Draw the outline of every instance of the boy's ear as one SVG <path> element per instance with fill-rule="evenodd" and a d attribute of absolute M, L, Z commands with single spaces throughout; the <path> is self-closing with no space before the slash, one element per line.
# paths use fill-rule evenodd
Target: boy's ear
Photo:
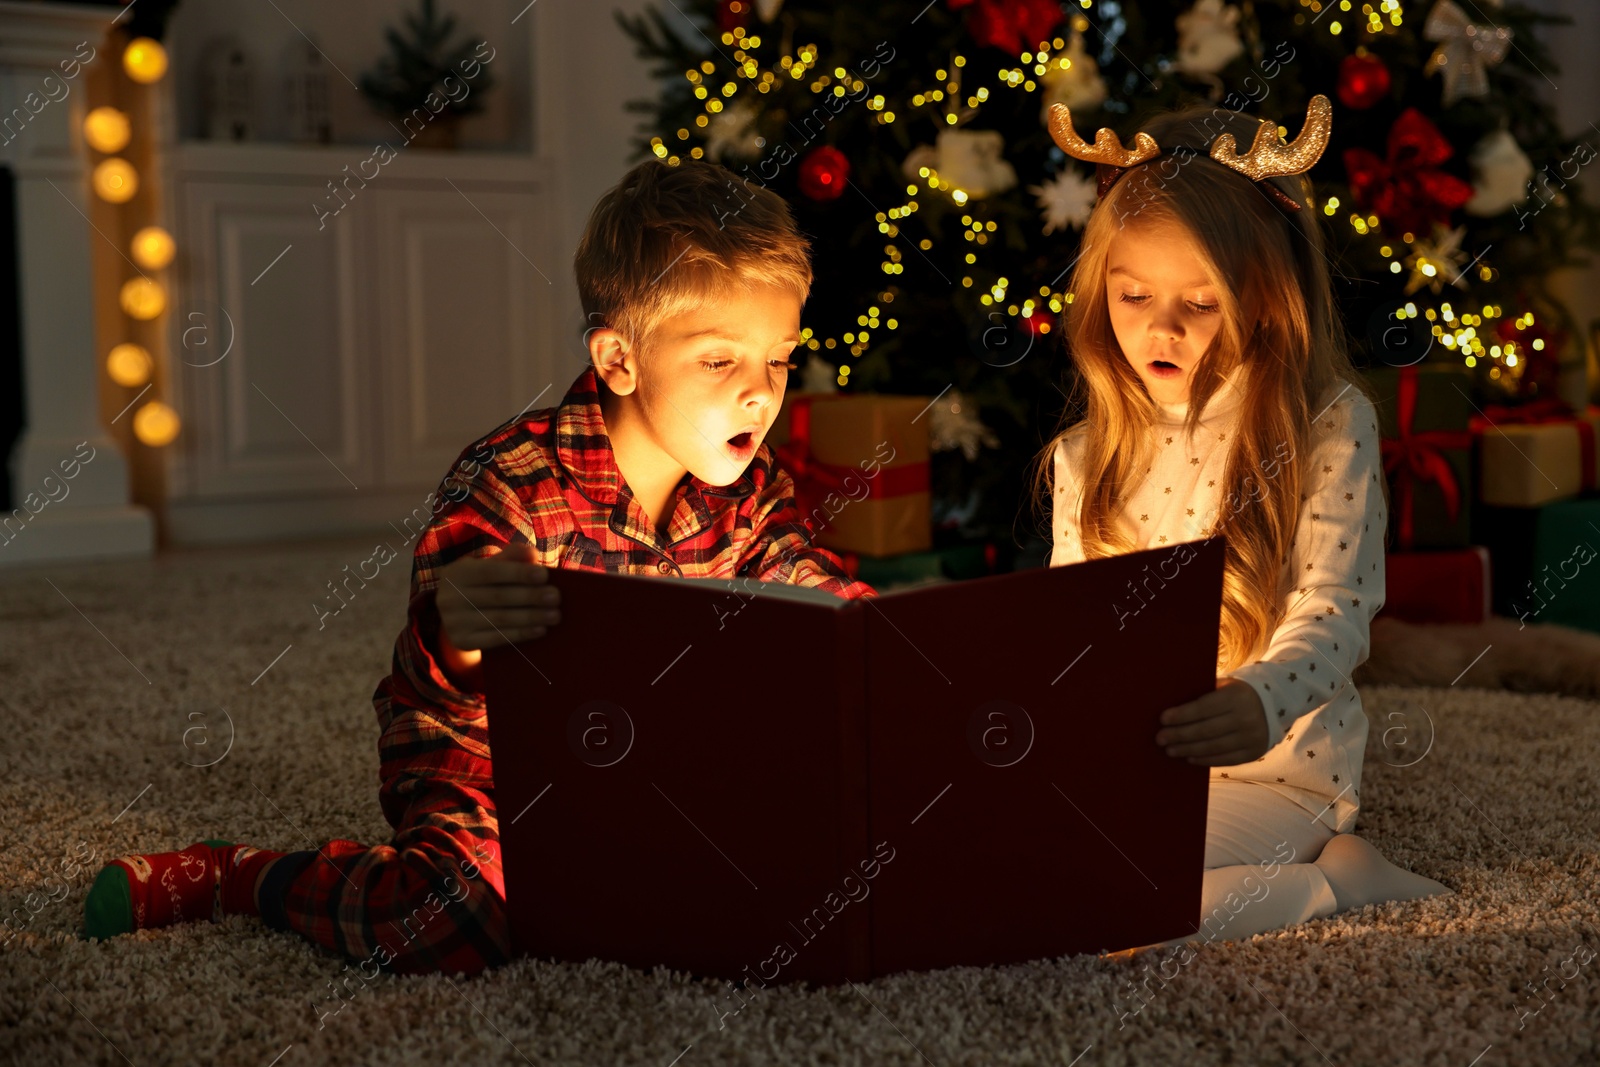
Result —
<path fill-rule="evenodd" d="M 636 351 L 624 335 L 613 329 L 602 327 L 589 330 L 586 336 L 590 359 L 597 375 L 615 395 L 629 395 L 638 388 L 638 364 Z"/>

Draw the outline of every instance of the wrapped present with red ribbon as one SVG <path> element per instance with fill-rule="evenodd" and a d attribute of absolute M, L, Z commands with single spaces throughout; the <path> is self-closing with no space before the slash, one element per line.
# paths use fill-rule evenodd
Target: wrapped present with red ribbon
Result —
<path fill-rule="evenodd" d="M 930 478 L 928 422 L 922 418 L 929 398 L 864 394 L 789 393 L 767 439 L 774 447 L 779 466 L 795 480 L 797 502 L 818 543 L 838 551 L 876 558 L 931 548 Z"/>
<path fill-rule="evenodd" d="M 1401 549 L 1466 547 L 1470 542 L 1471 466 L 1472 435 L 1468 426 L 1472 415 L 1471 378 L 1465 368 L 1449 365 L 1427 365 L 1369 370 L 1366 375 L 1379 396 L 1380 444 L 1384 468 L 1389 481 L 1396 546 Z"/>
<path fill-rule="evenodd" d="M 1479 498 L 1483 503 L 1500 506 L 1533 507 L 1571 498 L 1595 490 L 1597 462 L 1600 456 L 1600 407 L 1591 406 L 1581 413 L 1553 398 L 1515 407 L 1490 405 L 1471 419 L 1470 426 L 1479 446 Z"/>
<path fill-rule="evenodd" d="M 1485 546 L 1473 546 L 1466 549 L 1387 553 L 1385 561 L 1385 597 L 1381 615 L 1413 623 L 1453 623 L 1476 624 L 1485 622 L 1490 616 L 1492 583 L 1491 554 Z"/>

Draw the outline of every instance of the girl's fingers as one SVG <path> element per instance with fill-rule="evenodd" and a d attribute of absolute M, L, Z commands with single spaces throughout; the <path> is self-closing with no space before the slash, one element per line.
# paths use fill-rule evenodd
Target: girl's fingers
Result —
<path fill-rule="evenodd" d="M 1236 727 L 1227 716 L 1217 716 L 1185 726 L 1166 726 L 1157 731 L 1157 743 L 1165 745 L 1190 743 L 1209 740 L 1227 735 L 1234 732 Z"/>
<path fill-rule="evenodd" d="M 1174 757 L 1203 757 L 1212 762 L 1215 757 L 1241 751 L 1242 737 L 1231 731 L 1216 737 L 1183 744 L 1167 746 L 1167 753 Z"/>

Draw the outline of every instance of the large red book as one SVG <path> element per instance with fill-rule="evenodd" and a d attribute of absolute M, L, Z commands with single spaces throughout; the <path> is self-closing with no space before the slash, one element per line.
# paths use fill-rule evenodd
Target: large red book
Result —
<path fill-rule="evenodd" d="M 484 667 L 506 889 L 514 942 L 520 952 L 564 961 L 604 960 L 763 983 L 799 980 L 828 984 L 914 969 L 994 964 L 1151 944 L 1198 930 L 1209 772 L 1168 755 L 1154 742 L 1160 712 L 1214 689 L 1224 543 L 1219 537 L 1114 558 L 900 591 L 852 602 L 792 586 L 553 571 L 564 618 L 544 639 L 488 651 Z"/>

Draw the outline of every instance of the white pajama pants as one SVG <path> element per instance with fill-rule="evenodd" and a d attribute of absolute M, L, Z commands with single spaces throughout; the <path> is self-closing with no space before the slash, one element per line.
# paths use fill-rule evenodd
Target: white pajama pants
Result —
<path fill-rule="evenodd" d="M 1335 833 L 1301 805 L 1258 782 L 1212 779 L 1210 783 L 1201 913 L 1197 933 L 1207 940 L 1235 940 L 1330 915 L 1337 909 L 1335 895 L 1323 872 L 1313 862 Z"/>

